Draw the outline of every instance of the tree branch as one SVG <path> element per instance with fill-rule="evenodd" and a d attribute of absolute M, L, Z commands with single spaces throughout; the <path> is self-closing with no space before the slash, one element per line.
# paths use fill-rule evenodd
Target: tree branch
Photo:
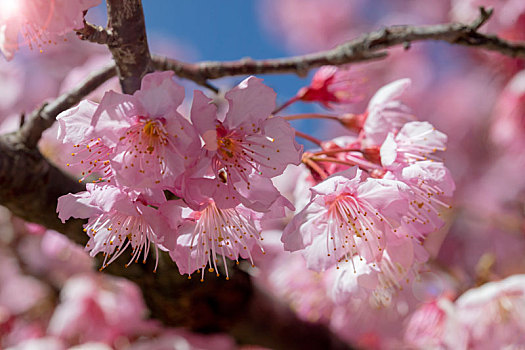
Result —
<path fill-rule="evenodd" d="M 0 203 L 22 218 L 61 232 L 78 243 L 84 244 L 87 238 L 82 230 L 83 220 L 70 220 L 65 224 L 60 223 L 55 211 L 58 196 L 84 190 L 83 186 L 49 163 L 35 147 L 43 131 L 52 124 L 60 112 L 75 105 L 85 96 L 117 72 L 124 92 L 132 93 L 139 88 L 142 77 L 152 68 L 140 0 L 108 0 L 108 30 L 87 24 L 81 32 L 89 40 L 107 44 L 116 63 L 96 73 L 74 89 L 30 114 L 27 121 L 18 132 L 0 136 L 0 199 Z M 123 257 L 109 266 L 107 272 L 128 278 L 139 285 L 154 316 L 168 325 L 185 326 L 197 331 L 232 331 L 240 340 L 264 344 L 277 348 L 305 348 L 314 346 L 336 348 L 348 348 L 325 328 L 298 320 L 292 312 L 254 287 L 247 274 L 237 269 L 229 282 L 219 278 L 209 278 L 203 283 L 180 276 L 175 265 L 166 254 L 161 252 L 159 274 L 153 274 L 152 258 L 145 265 L 135 264 L 124 270 Z M 417 41 L 440 40 L 459 45 L 488 49 L 513 57 L 525 58 L 525 45 L 505 41 L 497 37 L 476 32 L 490 18 L 491 12 L 482 10 L 479 18 L 469 25 L 455 23 L 429 26 L 395 26 L 371 33 L 327 51 L 296 57 L 255 61 L 250 59 L 230 62 L 204 62 L 193 64 L 155 57 L 154 61 L 156 69 L 173 70 L 178 75 L 204 85 L 208 79 L 245 74 L 293 73 L 304 75 L 312 68 L 328 64 L 338 65 L 386 57 L 384 49 Z M 269 317 L 273 322 L 265 322 Z"/>
<path fill-rule="evenodd" d="M 108 21 L 107 30 L 111 32 L 115 39 L 107 43 L 117 67 L 117 71 L 123 92 L 127 94 L 132 94 L 140 88 L 143 76 L 152 70 L 151 63 L 151 57 L 148 45 L 145 26 L 145 22 L 141 0 L 107 0 Z"/>
<path fill-rule="evenodd" d="M 0 136 L 0 182 L 5 185 L 0 187 L 0 203 L 25 220 L 37 223 L 60 232 L 79 244 L 85 244 L 87 238 L 82 229 L 85 220 L 70 220 L 62 225 L 56 214 L 57 199 L 62 195 L 83 191 L 85 187 L 48 162 L 35 147 L 43 131 L 53 123 L 60 112 L 75 105 L 90 92 L 117 72 L 124 92 L 130 94 L 140 88 L 141 79 L 150 69 L 150 56 L 146 38 L 142 8 L 140 0 L 108 0 L 108 31 L 86 24 L 84 35 L 97 42 L 105 42 L 112 53 L 116 65 L 105 68 L 54 101 L 32 112 L 27 121 L 18 132 Z M 127 256 L 123 256 L 106 268 L 106 272 L 132 280 L 139 286 L 154 317 L 169 325 L 186 327 L 196 331 L 215 332 L 229 332 L 235 329 L 243 329 L 236 337 L 241 341 L 264 342 L 278 348 L 301 349 L 310 344 L 337 344 L 337 350 L 350 348 L 324 327 L 300 321 L 285 305 L 277 304 L 270 298 L 254 297 L 254 288 L 248 275 L 239 269 L 232 268 L 232 278 L 229 282 L 222 278 L 207 278 L 206 284 L 194 279 L 190 280 L 179 274 L 176 266 L 166 253 L 160 253 L 159 274 L 153 274 L 153 259 L 149 259 L 145 265 L 133 264 L 128 268 L 124 268 Z M 252 311 L 262 307 L 271 316 L 284 318 L 275 326 L 262 330 L 260 313 Z M 288 332 L 303 335 L 295 342 L 288 339 Z M 102 257 L 98 257 L 98 265 L 102 266 Z M 200 84 L 207 85 L 206 80 L 200 80 Z"/>
<path fill-rule="evenodd" d="M 27 221 L 33 222 L 63 233 L 76 242 L 82 244 L 86 241 L 85 235 L 82 231 L 82 220 L 72 220 L 63 225 L 58 218 L 56 212 L 57 198 L 68 193 L 74 193 L 85 190 L 84 186 L 76 181 L 48 162 L 35 147 L 26 147 L 20 133 L 12 133 L 0 136 L 0 188 L 0 204 L 8 208 L 14 214 Z"/>
<path fill-rule="evenodd" d="M 34 110 L 30 115 L 25 117 L 25 121 L 19 131 L 21 142 L 29 148 L 35 148 L 44 130 L 52 126 L 55 121 L 58 114 L 78 104 L 82 99 L 116 74 L 115 65 L 113 64 L 105 67 L 91 75 L 71 90 L 63 94 L 50 103 L 46 104 L 39 108 Z"/>
<path fill-rule="evenodd" d="M 188 63 L 168 58 L 154 57 L 153 61 L 159 69 L 174 71 L 178 76 L 198 82 L 229 76 L 260 74 L 293 73 L 304 77 L 311 69 L 325 65 L 340 65 L 384 58 L 388 54 L 382 50 L 401 45 L 409 47 L 411 42 L 424 41 L 443 41 L 456 45 L 479 48 L 500 53 L 507 56 L 525 59 L 525 43 L 513 43 L 491 35 L 483 34 L 476 31 L 492 16 L 492 11 L 481 8 L 479 17 L 470 24 L 452 23 L 436 25 L 418 26 L 411 26 L 405 25 L 388 27 L 381 30 L 365 34 L 358 38 L 342 44 L 330 50 L 304 55 L 284 58 L 257 60 L 246 58 L 238 61 L 220 62 L 211 61 L 196 63 Z"/>

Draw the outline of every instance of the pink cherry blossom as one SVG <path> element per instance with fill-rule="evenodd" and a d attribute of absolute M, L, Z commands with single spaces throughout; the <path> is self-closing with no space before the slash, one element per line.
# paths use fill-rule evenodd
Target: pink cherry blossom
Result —
<path fill-rule="evenodd" d="M 215 272 L 219 276 L 217 265 L 220 258 L 223 262 L 227 280 L 229 276 L 226 259 L 238 261 L 239 258 L 249 259 L 254 264 L 251 251 L 255 248 L 262 249 L 260 227 L 261 214 L 240 205 L 234 208 L 221 209 L 211 200 L 203 210 L 195 211 L 188 208 L 184 208 L 176 201 L 170 201 L 160 206 L 160 212 L 169 219 L 171 227 L 178 231 L 177 246 L 170 250 L 170 255 L 177 264 L 180 273 L 191 275 L 194 271 L 199 270 L 203 280 L 206 266 L 209 266 L 209 272 Z"/>
<path fill-rule="evenodd" d="M 104 144 L 101 138 L 88 137 L 92 130 L 91 119 L 97 108 L 97 104 L 90 101 L 84 100 L 79 105 L 61 113 L 57 116 L 58 126 L 58 139 L 64 143 L 68 144 L 72 144 L 75 151 L 71 153 L 71 160 L 66 166 L 80 170 L 81 176 L 80 181 L 84 181 L 89 176 L 94 175 L 98 175 L 98 181 L 107 180 L 111 181 L 113 174 L 110 165 L 110 161 L 113 150 Z"/>
<path fill-rule="evenodd" d="M 442 211 L 452 208 L 448 203 L 455 189 L 455 184 L 449 171 L 442 163 L 430 161 L 421 161 L 404 168 L 396 178 L 400 181 L 404 182 L 411 190 L 411 197 L 408 210 L 402 222 L 409 233 L 413 236 L 422 239 L 429 233 L 439 229 L 444 223 L 442 216 Z"/>
<path fill-rule="evenodd" d="M 396 135 L 390 132 L 380 148 L 381 162 L 387 168 L 391 166 L 395 163 L 400 164 L 409 164 L 418 161 L 430 159 L 438 160 L 440 159 L 430 154 L 440 151 L 445 151 L 447 136 L 433 127 L 430 123 L 415 121 L 406 123 Z"/>
<path fill-rule="evenodd" d="M 462 324 L 467 328 L 469 335 L 469 345 L 473 348 L 519 348 L 525 346 L 525 275 L 515 275 L 500 281 L 487 283 L 480 287 L 469 290 L 456 300 L 457 311 Z"/>
<path fill-rule="evenodd" d="M 99 180 L 109 179 L 114 176 L 118 185 L 139 188 L 171 187 L 179 175 L 183 173 L 186 167 L 191 165 L 199 154 L 200 142 L 192 125 L 178 113 L 177 109 L 184 97 L 184 89 L 172 80 L 173 72 L 150 73 L 143 78 L 141 89 L 135 92 L 133 96 L 120 94 L 112 91 L 106 93 L 98 106 L 91 102 L 82 102 L 79 106 L 64 112 L 58 116 L 60 127 L 59 138 L 66 142 L 73 142 L 79 151 L 72 154 L 81 161 L 69 164 L 73 166 L 81 162 L 84 166 L 83 177 L 96 172 L 100 175 Z"/>
<path fill-rule="evenodd" d="M 364 180 L 363 172 L 356 167 L 347 170 L 333 175 L 319 184 L 311 188 L 312 196 L 309 204 L 293 218 L 284 231 L 282 239 L 286 250 L 292 251 L 303 250 L 309 268 L 316 270 L 323 270 L 340 262 L 350 260 L 355 256 L 370 262 L 379 262 L 388 236 L 396 236 L 399 221 L 408 208 L 408 199 L 405 185 L 398 181 L 368 178 Z"/>
<path fill-rule="evenodd" d="M 331 109 L 340 106 L 348 105 L 363 99 L 362 87 L 363 79 L 358 76 L 347 68 L 341 68 L 334 66 L 323 66 L 315 73 L 309 86 L 301 88 L 295 97 L 299 100 L 309 102 L 319 102 L 325 107 Z"/>
<path fill-rule="evenodd" d="M 404 340 L 407 345 L 418 348 L 447 349 L 467 349 L 468 341 L 468 334 L 465 327 L 459 321 L 455 305 L 449 299 L 442 298 L 422 305 L 413 313 L 408 322 L 404 335 Z"/>
<path fill-rule="evenodd" d="M 82 27 L 84 15 L 83 12 L 100 4 L 100 0 L 10 0 L 3 1 L 0 7 L 0 49 L 4 55 L 8 60 L 12 59 L 15 51 L 19 49 L 19 34 L 23 37 L 24 43 L 30 47 L 36 46 L 41 49 L 44 44 L 56 42 L 58 38 L 68 32 Z"/>
<path fill-rule="evenodd" d="M 240 203 L 255 210 L 264 211 L 281 196 L 269 179 L 281 174 L 289 164 L 300 164 L 302 149 L 295 141 L 294 131 L 285 119 L 269 116 L 275 107 L 275 92 L 255 77 L 249 77 L 224 95 L 229 103 L 229 109 L 223 120 L 217 116 L 217 107 L 199 91 L 195 91 L 191 114 L 191 119 L 204 142 L 205 159 L 209 159 L 209 165 L 205 167 L 200 181 L 193 184 L 208 187 L 208 193 L 220 207 L 233 207 Z M 203 178 L 210 172 L 212 177 Z"/>
<path fill-rule="evenodd" d="M 26 267 L 40 276 L 46 276 L 46 279 L 60 285 L 64 283 L 66 279 L 75 274 L 92 271 L 93 267 L 93 259 L 78 245 L 74 243 L 63 235 L 51 230 L 45 230 L 43 236 L 26 236 L 20 239 L 19 253 L 23 260 Z M 17 234 L 22 237 L 22 232 L 18 231 Z"/>
<path fill-rule="evenodd" d="M 348 302 L 349 298 L 361 298 L 378 307 L 391 306 L 393 299 L 397 292 L 406 288 L 418 273 L 423 263 L 429 258 L 422 245 L 416 244 L 409 238 L 399 238 L 389 239 L 379 262 L 366 262 L 354 257 L 352 262 L 346 262 L 338 267 L 333 288 L 333 298 L 339 303 Z"/>
<path fill-rule="evenodd" d="M 158 249 L 168 249 L 161 244 L 167 243 L 175 233 L 169 229 L 168 224 L 156 209 L 148 205 L 144 197 L 132 192 L 125 192 L 121 188 L 109 185 L 87 184 L 87 191 L 74 194 L 70 194 L 60 197 L 58 201 L 57 211 L 63 223 L 70 217 L 83 218 L 90 218 L 84 229 L 90 239 L 86 246 L 92 257 L 102 251 L 105 257 L 102 268 L 114 261 L 131 245 L 132 251 L 132 256 L 128 264 L 139 259 L 143 252 L 143 262 L 147 258 L 152 242 L 157 250 L 156 258 L 158 264 Z"/>
<path fill-rule="evenodd" d="M 85 274 L 69 279 L 61 291 L 60 298 L 60 303 L 53 314 L 49 323 L 48 333 L 66 341 L 78 343 L 90 341 L 101 341 L 111 345 L 120 337 L 145 335 L 156 331 L 158 327 L 154 321 L 148 321 L 144 319 L 147 311 L 139 289 L 136 285 L 124 279 L 111 278 L 101 275 Z"/>
<path fill-rule="evenodd" d="M 368 145 L 381 145 L 389 133 L 398 131 L 405 123 L 416 119 L 411 113 L 409 108 L 402 103 L 399 99 L 404 92 L 411 84 L 410 79 L 400 79 L 384 86 L 377 91 L 370 101 L 365 114 L 366 118 L 363 127 L 363 135 L 365 140 Z"/>

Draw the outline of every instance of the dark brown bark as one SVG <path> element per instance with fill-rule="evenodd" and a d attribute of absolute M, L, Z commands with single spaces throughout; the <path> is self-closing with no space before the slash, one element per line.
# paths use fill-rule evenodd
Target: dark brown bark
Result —
<path fill-rule="evenodd" d="M 140 88 L 142 77 L 152 70 L 151 63 L 151 58 L 147 40 L 145 22 L 141 0 L 107 0 L 108 22 L 107 29 L 111 32 L 114 40 L 107 43 L 117 67 L 117 71 L 123 92 L 127 94 L 132 94 Z"/>

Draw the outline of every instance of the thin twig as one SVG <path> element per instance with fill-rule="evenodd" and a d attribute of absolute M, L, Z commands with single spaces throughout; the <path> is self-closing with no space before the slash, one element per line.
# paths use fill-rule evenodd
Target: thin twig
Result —
<path fill-rule="evenodd" d="M 510 57 L 525 58 L 525 43 L 506 41 L 496 36 L 480 33 L 476 31 L 492 16 L 492 11 L 481 8 L 479 17 L 469 24 L 455 23 L 421 26 L 410 26 L 406 25 L 386 27 L 384 29 L 365 34 L 360 37 L 342 44 L 330 50 L 298 56 L 283 58 L 259 60 L 255 60 L 248 58 L 236 61 L 220 62 L 211 61 L 196 63 L 186 63 L 175 59 L 155 57 L 152 59 L 159 65 L 161 60 L 163 70 L 173 70 L 178 76 L 195 81 L 204 81 L 228 76 L 261 74 L 294 73 L 300 76 L 305 76 L 311 69 L 325 65 L 340 65 L 383 58 L 387 56 L 386 49 L 400 45 L 410 47 L 411 42 L 424 41 L 444 41 L 451 44 L 484 49 L 497 52 Z"/>
<path fill-rule="evenodd" d="M 333 163 L 350 166 L 359 166 L 363 170 L 368 172 L 368 171 L 376 169 L 381 169 L 381 167 L 377 165 L 356 157 L 351 157 L 354 159 L 342 160 L 331 157 L 321 157 L 313 156 L 308 159 L 317 162 L 326 162 Z"/>
<path fill-rule="evenodd" d="M 80 29 L 76 30 L 76 33 L 81 40 L 89 41 L 95 43 L 107 45 L 116 45 L 117 36 L 110 30 L 105 28 L 101 26 L 97 26 L 88 22 L 84 20 L 84 27 Z"/>
<path fill-rule="evenodd" d="M 319 146 L 322 146 L 322 141 L 312 136 L 299 131 L 295 130 L 295 135 L 298 137 L 302 138 L 311 142 Z"/>
<path fill-rule="evenodd" d="M 219 89 L 210 83 L 209 83 L 207 79 L 192 78 L 190 77 L 182 76 L 175 70 L 173 68 L 170 62 L 170 59 L 162 56 L 152 55 L 152 61 L 153 67 L 157 70 L 166 71 L 170 70 L 175 72 L 179 77 L 186 78 L 193 81 L 197 84 L 205 87 L 217 93 L 219 92 Z"/>
<path fill-rule="evenodd" d="M 317 152 L 314 152 L 313 155 L 317 156 L 324 155 L 328 156 L 330 155 L 334 155 L 338 153 L 347 152 L 362 152 L 361 149 L 357 148 L 341 148 L 343 149 L 325 150 Z"/>

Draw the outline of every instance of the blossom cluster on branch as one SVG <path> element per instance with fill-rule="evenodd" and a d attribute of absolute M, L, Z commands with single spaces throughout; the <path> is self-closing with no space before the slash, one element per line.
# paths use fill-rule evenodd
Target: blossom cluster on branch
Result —
<path fill-rule="evenodd" d="M 285 118 L 273 115 L 276 94 L 255 77 L 248 78 L 224 95 L 229 108 L 220 114 L 216 105 L 200 91 L 195 90 L 190 115 L 184 118 L 177 110 L 184 98 L 184 89 L 173 81 L 171 71 L 146 75 L 139 90 L 131 96 L 109 91 L 98 104 L 86 101 L 58 116 L 60 141 L 74 144 L 69 166 L 81 168 L 82 180 L 94 178 L 85 192 L 59 197 L 57 212 L 63 221 L 73 217 L 90 219 L 84 229 L 90 239 L 86 248 L 93 254 L 104 253 L 103 269 L 131 246 L 131 262 L 147 259 L 152 242 L 155 248 L 168 251 L 182 273 L 190 275 L 198 270 L 203 281 L 206 269 L 219 275 L 219 262 L 229 279 L 227 260 L 249 259 L 252 263 L 255 250 L 263 250 L 261 233 L 263 221 L 285 217 L 285 207 L 294 211 L 294 206 L 273 184 L 271 179 L 282 174 L 289 165 L 306 164 L 311 174 L 308 181 L 296 187 L 304 192 L 311 186 L 311 198 L 294 204 L 300 209 L 284 230 L 282 240 L 287 251 L 304 251 L 308 268 L 321 271 L 336 265 L 341 269 L 339 284 L 342 291 L 347 281 L 356 279 L 385 304 L 402 281 L 411 279 L 428 257 L 422 245 L 426 237 L 443 226 L 442 215 L 454 190 L 454 181 L 436 153 L 445 150 L 446 136 L 427 122 L 416 121 L 409 108 L 398 100 L 411 82 L 407 79 L 399 80 L 382 87 L 369 102 L 367 110 L 351 126 L 358 134 L 320 143 L 321 150 L 304 153 L 295 140 L 294 131 Z M 352 91 L 340 81 L 349 81 L 347 70 L 324 66 L 314 78 L 312 87 L 304 87 L 292 101 L 302 100 L 333 104 L 334 108 L 353 101 L 335 91 Z"/>
<path fill-rule="evenodd" d="M 296 143 L 291 126 L 283 118 L 270 116 L 275 106 L 275 93 L 255 77 L 248 78 L 225 95 L 230 107 L 225 115 L 218 115 L 216 106 L 201 92 L 195 91 L 191 111 L 191 122 L 176 111 L 184 97 L 184 89 L 172 80 L 173 72 L 147 74 L 142 81 L 142 88 L 131 96 L 110 92 L 105 94 L 99 105 L 86 101 L 58 116 L 60 139 L 66 142 L 72 142 L 77 151 L 70 154 L 75 162 L 69 165 L 82 167 L 83 179 L 91 175 L 98 176 L 94 184 L 88 184 L 86 192 L 64 196 L 58 202 L 59 217 L 64 221 L 71 216 L 90 219 L 85 229 L 90 238 L 87 246 L 93 255 L 102 252 L 106 257 L 103 267 L 115 260 L 130 244 L 133 251 L 131 261 L 147 257 L 151 242 L 158 249 L 167 250 L 178 265 L 181 272 L 190 274 L 197 270 L 217 270 L 218 256 L 234 260 L 251 257 L 252 251 L 261 238 L 259 222 L 264 215 L 284 216 L 284 207 L 294 208 L 272 183 L 271 178 L 281 174 L 288 164 L 300 164 L 302 148 Z M 178 199 L 167 202 L 165 191 Z"/>
<path fill-rule="evenodd" d="M 0 47 L 6 62 L 0 62 L 0 181 L 0 203 L 13 211 L 0 213 L 0 348 L 107 349 L 192 348 L 235 349 L 249 343 L 278 348 L 458 348 L 511 348 L 525 344 L 524 212 L 525 58 L 525 7 L 520 0 L 456 0 L 416 4 L 409 11 L 401 1 L 371 2 L 336 0 L 259 0 L 259 15 L 269 31 L 295 56 L 254 60 L 183 62 L 184 49 L 165 46 L 159 49 L 173 58 L 150 54 L 149 44 L 156 50 L 155 37 L 147 37 L 141 0 L 107 0 L 107 27 L 92 25 L 84 18 L 101 0 L 0 0 Z M 293 73 L 311 80 L 291 90 L 252 75 Z M 194 332 L 229 332 L 206 337 L 173 327 L 184 327 Z M 439 41 L 446 46 L 428 46 L 420 41 Z M 86 246 L 80 248 L 52 229 Z M 243 74 L 241 79 L 211 80 Z M 208 91 L 193 90 L 195 83 Z M 105 273 L 91 271 L 94 264 Z"/>

